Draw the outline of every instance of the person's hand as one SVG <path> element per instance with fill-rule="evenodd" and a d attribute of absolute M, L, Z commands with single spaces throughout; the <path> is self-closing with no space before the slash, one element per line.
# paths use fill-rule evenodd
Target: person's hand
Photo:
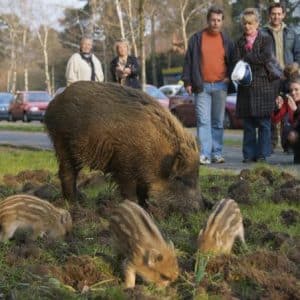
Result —
<path fill-rule="evenodd" d="M 281 109 L 282 106 L 284 102 L 283 98 L 281 96 L 277 96 L 275 100 L 276 104 L 276 106 L 279 108 L 277 109 Z"/>
<path fill-rule="evenodd" d="M 287 94 L 286 96 L 287 98 L 288 104 L 290 108 L 292 111 L 296 111 L 297 110 L 297 106 L 295 102 L 291 96 Z"/>
<path fill-rule="evenodd" d="M 225 77 L 223 81 L 223 83 L 224 83 L 228 84 L 230 81 L 231 80 L 227 77 Z"/>
<path fill-rule="evenodd" d="M 127 67 L 127 68 L 124 69 L 124 74 L 127 76 L 131 74 L 131 69 Z"/>
<path fill-rule="evenodd" d="M 186 86 L 186 90 L 189 95 L 193 94 L 192 93 L 192 87 L 193 86 L 190 85 Z"/>

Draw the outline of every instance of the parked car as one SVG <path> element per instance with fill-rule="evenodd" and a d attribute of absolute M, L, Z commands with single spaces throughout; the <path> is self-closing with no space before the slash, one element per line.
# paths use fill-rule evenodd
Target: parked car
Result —
<path fill-rule="evenodd" d="M 189 127 L 196 127 L 196 117 L 194 100 L 194 96 L 187 93 L 184 87 L 181 87 L 175 96 L 170 97 L 169 107 L 171 112 L 182 122 L 184 126 Z M 236 117 L 235 111 L 236 103 L 236 93 L 228 95 L 226 100 L 224 122 L 224 128 L 229 129 L 238 129 L 242 128 L 242 120 Z"/>
<path fill-rule="evenodd" d="M 10 103 L 14 98 L 14 96 L 12 93 L 4 92 L 0 92 L 0 120 L 7 120 L 9 119 L 9 115 L 8 111 Z"/>
<path fill-rule="evenodd" d="M 165 85 L 160 87 L 159 90 L 164 93 L 167 97 L 170 97 L 176 95 L 176 94 L 182 86 L 183 85 L 177 84 L 172 84 L 168 85 Z"/>
<path fill-rule="evenodd" d="M 169 108 L 169 98 L 162 93 L 158 88 L 152 85 L 148 84 L 147 83 L 145 90 L 146 93 L 156 99 L 163 107 L 168 108 Z"/>
<path fill-rule="evenodd" d="M 35 120 L 43 121 L 45 111 L 48 105 L 51 100 L 51 97 L 49 93 L 45 91 L 21 91 L 16 93 L 16 97 L 11 103 L 9 107 L 9 121 L 23 120 L 23 122 L 29 122 Z"/>

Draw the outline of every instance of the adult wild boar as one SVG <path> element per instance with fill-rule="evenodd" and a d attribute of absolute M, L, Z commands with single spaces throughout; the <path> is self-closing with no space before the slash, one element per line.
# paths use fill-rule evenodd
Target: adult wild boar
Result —
<path fill-rule="evenodd" d="M 76 200 L 78 196 L 76 185 L 76 179 L 79 172 L 84 166 L 110 173 L 119 186 L 122 196 L 131 199 L 137 199 L 140 204 L 145 206 L 146 199 L 151 198 L 159 202 L 188 204 L 188 206 L 198 208 L 200 203 L 200 194 L 197 188 L 199 159 L 197 144 L 195 138 L 185 130 L 178 120 L 166 109 L 151 97 L 139 90 L 128 88 L 112 83 L 99 83 L 84 81 L 79 81 L 69 86 L 50 103 L 45 114 L 45 123 L 50 137 L 53 143 L 59 163 L 59 175 L 62 186 L 63 194 L 67 199 Z"/>

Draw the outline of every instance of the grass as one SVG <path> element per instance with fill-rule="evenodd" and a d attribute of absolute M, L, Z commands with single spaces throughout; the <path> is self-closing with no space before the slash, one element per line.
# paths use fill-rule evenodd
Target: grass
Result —
<path fill-rule="evenodd" d="M 166 239 L 173 241 L 183 272 L 177 282 L 167 289 L 163 290 L 157 288 L 152 285 L 138 285 L 137 289 L 132 292 L 125 291 L 122 286 L 122 266 L 112 249 L 109 241 L 108 228 L 108 218 L 105 212 L 108 203 L 117 202 L 118 196 L 116 186 L 109 181 L 82 188 L 88 199 L 80 209 L 76 208 L 73 231 L 71 240 L 61 241 L 55 241 L 51 244 L 39 239 L 34 245 L 34 255 L 24 246 L 20 247 L 16 240 L 0 244 L 0 299 L 2 293 L 6 298 L 21 299 L 142 299 L 149 297 L 153 299 L 222 299 L 222 290 L 212 290 L 219 286 L 224 287 L 225 283 L 235 292 L 235 296 L 242 299 L 251 299 L 251 295 L 263 295 L 265 287 L 259 284 L 252 278 L 246 278 L 242 277 L 237 280 L 231 279 L 225 282 L 225 274 L 235 269 L 230 263 L 216 273 L 212 273 L 210 264 L 213 260 L 197 253 L 196 248 L 196 241 L 200 228 L 204 226 L 211 210 L 200 211 L 186 216 L 176 213 L 161 219 L 157 218 L 156 222 Z M 270 231 L 288 234 L 292 237 L 300 236 L 300 222 L 290 226 L 286 226 L 281 222 L 280 213 L 284 210 L 292 209 L 300 213 L 300 203 L 291 204 L 286 202 L 276 204 L 272 202 L 272 195 L 284 182 L 280 169 L 273 167 L 259 166 L 250 171 L 249 180 L 251 186 L 249 197 L 254 205 L 240 204 L 243 217 L 250 220 L 254 224 L 266 224 Z M 45 170 L 51 173 L 50 182 L 58 185 L 57 174 L 57 163 L 54 153 L 50 151 L 36 151 L 5 147 L 0 147 L 0 186 L 4 186 L 3 175 L 8 174 L 15 176 L 25 170 Z M 200 185 L 203 197 L 212 204 L 228 196 L 228 188 L 240 179 L 234 171 L 215 169 L 203 166 L 200 170 Z M 273 245 L 269 243 L 261 244 L 255 241 L 260 237 L 258 233 L 250 238 L 246 229 L 246 240 L 248 248 L 245 250 L 237 243 L 232 261 L 261 249 L 273 251 Z M 38 271 L 41 267 L 48 269 L 55 268 L 56 272 L 49 277 L 35 272 L 36 267 Z M 262 174 L 270 172 L 274 180 L 273 184 L 267 184 Z M 85 294 L 80 294 L 83 286 L 78 283 L 85 281 L 90 290 Z M 72 267 L 66 267 L 69 259 L 78 259 L 83 261 L 78 263 L 74 260 Z M 6 195 L 0 189 L 0 196 L 2 200 Z M 7 193 L 12 194 L 18 192 L 13 188 Z M 83 170 L 86 175 L 89 170 Z M 280 251 L 287 251 L 283 247 Z"/>
<path fill-rule="evenodd" d="M 50 151 L 41 151 L 25 150 L 16 148 L 6 147 L 0 147 L 0 183 L 2 180 L 4 174 L 8 174 L 15 175 L 21 171 L 26 170 L 37 170 L 44 169 L 49 171 L 53 173 L 57 172 L 57 164 L 54 152 Z"/>
<path fill-rule="evenodd" d="M 28 123 L 20 122 L 0 122 L 0 131 L 15 131 L 34 132 L 45 132 L 44 125 L 43 123 L 37 122 Z"/>

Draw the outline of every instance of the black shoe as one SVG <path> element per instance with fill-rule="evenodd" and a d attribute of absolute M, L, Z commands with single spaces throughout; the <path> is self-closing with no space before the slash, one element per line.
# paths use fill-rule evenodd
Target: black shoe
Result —
<path fill-rule="evenodd" d="M 254 159 L 244 158 L 242 162 L 245 163 L 251 163 L 255 160 L 252 160 Z"/>
<path fill-rule="evenodd" d="M 266 162 L 266 158 L 264 157 L 259 157 L 259 159 L 258 157 L 256 161 L 259 162 Z"/>

